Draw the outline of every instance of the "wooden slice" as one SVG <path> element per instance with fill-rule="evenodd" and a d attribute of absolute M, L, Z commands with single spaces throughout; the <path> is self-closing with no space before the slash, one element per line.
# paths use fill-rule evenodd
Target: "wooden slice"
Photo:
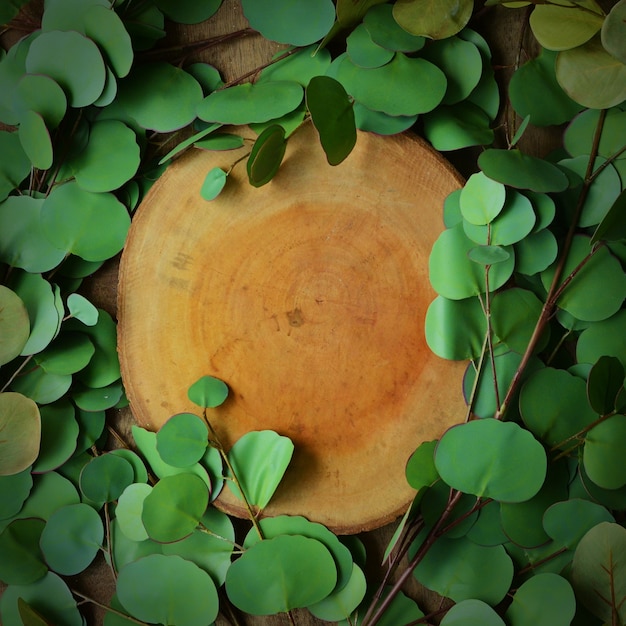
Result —
<path fill-rule="evenodd" d="M 405 461 L 421 442 L 439 437 L 446 428 L 464 418 L 460 387 L 464 364 L 445 361 L 431 354 L 424 340 L 424 316 L 434 294 L 428 281 L 428 257 L 433 243 L 442 229 L 442 202 L 462 182 L 459 175 L 421 140 L 407 135 L 386 137 L 360 133 L 354 152 L 339 167 L 328 166 L 314 129 L 307 124 L 290 139 L 283 167 L 271 183 L 257 190 L 248 184 L 243 162 L 235 166 L 220 197 L 208 203 L 199 196 L 205 174 L 216 165 L 227 170 L 246 150 L 216 153 L 193 150 L 174 163 L 155 184 L 136 214 L 122 259 L 118 301 L 120 357 L 123 377 L 133 414 L 142 426 L 156 430 L 174 413 L 200 410 L 187 399 L 187 388 L 204 374 L 220 378 L 230 386 L 229 400 L 209 415 L 226 446 L 250 430 L 272 429 L 293 439 L 296 453 L 284 481 L 264 514 L 299 514 L 346 534 L 382 526 L 401 513 L 415 495 L 404 479 Z M 218 502 L 229 513 L 244 515 L 242 504 L 225 489 Z"/>

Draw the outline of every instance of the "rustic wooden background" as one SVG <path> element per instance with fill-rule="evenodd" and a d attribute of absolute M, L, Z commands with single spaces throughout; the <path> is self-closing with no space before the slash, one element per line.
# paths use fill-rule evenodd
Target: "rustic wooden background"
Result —
<path fill-rule="evenodd" d="M 190 26 L 170 25 L 168 37 L 159 46 L 173 47 L 186 43 L 224 39 L 189 55 L 187 61 L 206 61 L 220 70 L 225 81 L 230 81 L 247 74 L 267 62 L 280 47 L 253 33 L 231 38 L 226 36 L 248 27 L 238 0 L 225 0 L 219 12 L 204 24 Z M 496 74 L 503 96 L 516 63 L 523 62 L 536 51 L 536 45 L 526 25 L 527 13 L 525 9 L 510 10 L 499 7 L 485 7 L 477 10 L 469 25 L 484 36 L 491 46 Z M 112 259 L 98 273 L 86 281 L 82 290 L 95 304 L 115 316 L 118 266 L 119 259 Z M 88 571 L 70 580 L 70 586 L 106 604 L 114 591 L 114 582 L 103 559 L 99 559 Z M 367 547 L 369 576 L 374 581 L 383 571 L 379 566 L 384 549 L 394 530 L 394 524 L 359 536 Z M 524 136 L 521 146 L 528 153 L 543 156 L 559 145 L 561 133 L 559 128 L 531 129 Z M 231 624 L 269 626 L 289 623 L 286 616 L 251 617 L 250 616 L 219 616 L 217 625 Z M 424 610 L 436 610 L 441 600 L 413 582 L 406 587 L 407 594 L 418 600 Z M 475 170 L 476 150 L 468 149 L 456 154 L 446 155 L 465 177 Z M 128 435 L 133 419 L 129 409 L 111 413 L 111 420 L 122 434 Z M 88 625 L 98 625 L 102 623 L 104 611 L 96 606 L 90 605 L 84 607 Z M 298 626 L 311 626 L 324 623 L 304 611 L 295 611 L 295 620 Z M 505 124 L 511 123 L 514 114 L 504 105 L 500 113 L 498 136 L 502 144 Z M 36 21 L 41 12 L 42 1 L 35 0 L 26 7 L 25 13 L 28 18 Z M 18 30 L 3 33 L 0 41 L 6 50 L 21 34 Z M 616 2 L 604 2 L 604 9 L 612 6 Z"/>

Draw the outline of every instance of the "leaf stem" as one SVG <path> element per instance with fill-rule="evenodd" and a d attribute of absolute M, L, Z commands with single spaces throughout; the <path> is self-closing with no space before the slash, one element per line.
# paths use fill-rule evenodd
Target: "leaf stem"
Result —
<path fill-rule="evenodd" d="M 32 355 L 27 356 L 22 363 L 13 374 L 5 384 L 0 390 L 0 393 L 5 391 L 19 375 L 26 366 L 32 359 L 34 355 L 30 354 Z"/>
<path fill-rule="evenodd" d="M 132 622 L 141 626 L 148 626 L 148 624 L 102 603 L 76 590 L 71 589 L 71 593 L 76 596 L 106 611 L 114 614 L 128 621 Z"/>
<path fill-rule="evenodd" d="M 584 428 L 562 441 L 554 445 L 550 450 L 550 452 L 554 452 L 560 448 L 561 448 L 571 441 L 578 439 L 579 440 L 587 433 L 600 424 L 619 414 L 615 411 L 601 416 L 596 420 L 589 424 Z M 553 461 L 556 461 L 570 453 L 580 445 L 583 441 L 578 441 L 576 445 L 560 453 Z"/>

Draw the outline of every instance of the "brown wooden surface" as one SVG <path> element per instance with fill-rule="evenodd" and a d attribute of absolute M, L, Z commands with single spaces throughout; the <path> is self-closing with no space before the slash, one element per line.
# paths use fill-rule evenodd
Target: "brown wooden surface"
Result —
<path fill-rule="evenodd" d="M 525 52 L 518 53 L 522 43 L 533 48 L 530 37 L 524 30 L 524 10 L 510 10 L 497 7 L 479 12 L 470 25 L 486 37 L 491 47 L 498 80 L 504 87 L 517 59 L 526 60 Z M 194 56 L 192 60 L 204 60 L 218 67 L 227 81 L 236 78 L 265 62 L 279 47 L 252 34 L 237 40 L 214 46 Z M 226 0 L 218 14 L 205 24 L 186 27 L 174 26 L 168 43 L 195 41 L 232 32 L 246 26 L 238 0 Z M 94 303 L 115 315 L 118 272 L 118 258 L 106 264 L 92 279 L 86 281 L 83 291 Z M 71 587 L 88 593 L 106 604 L 114 590 L 114 583 L 109 570 L 100 560 L 84 574 L 70 581 Z M 384 548 L 394 529 L 393 523 L 376 531 L 360 534 L 368 549 L 370 576 L 373 581 L 381 574 L 380 563 Z M 527 132 L 522 141 L 522 147 L 531 154 L 544 155 L 559 144 L 561 132 L 557 129 Z M 240 616 L 237 623 L 257 626 L 269 626 L 288 623 L 284 616 L 252 617 Z M 468 175 L 474 170 L 474 152 L 470 150 L 451 157 L 454 163 L 463 174 Z M 418 599 L 425 609 L 437 607 L 437 600 L 413 583 L 406 588 L 408 594 Z M 111 417 L 120 432 L 127 436 L 133 420 L 129 410 L 115 411 Z M 86 608 L 87 624 L 102 624 L 103 610 Z M 296 613 L 297 626 L 312 626 L 321 623 L 303 611 Z M 2 41 L 5 48 L 15 40 L 19 33 L 12 32 L 5 35 Z M 502 123 L 509 123 L 515 118 L 509 111 L 503 111 Z M 41 3 L 35 0 L 31 14 L 36 16 Z M 233 623 L 220 616 L 218 624 L 223 625 Z"/>

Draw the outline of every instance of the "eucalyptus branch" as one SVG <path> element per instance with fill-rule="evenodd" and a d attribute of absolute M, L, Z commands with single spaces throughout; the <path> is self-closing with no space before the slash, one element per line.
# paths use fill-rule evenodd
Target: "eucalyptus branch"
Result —
<path fill-rule="evenodd" d="M 212 537 L 225 542 L 232 546 L 236 549 L 241 552 L 245 551 L 244 547 L 239 544 L 235 541 L 233 541 L 216 533 L 210 529 L 200 522 L 200 523 L 197 529 L 201 532 Z"/>
<path fill-rule="evenodd" d="M 540 560 L 535 563 L 530 564 L 518 571 L 518 576 L 522 576 L 527 573 L 540 566 L 556 558 L 562 554 L 568 551 L 568 547 L 563 547 L 558 550 L 544 558 Z"/>
<path fill-rule="evenodd" d="M 218 89 L 222 90 L 240 83 L 269 67 L 299 51 L 302 48 L 291 48 L 275 58 L 261 65 L 226 83 Z"/>
<path fill-rule="evenodd" d="M 264 537 L 256 516 L 241 485 L 224 447 L 209 420 L 206 408 L 203 411 L 203 416 L 209 430 L 211 443 L 219 452 L 230 474 L 230 477 L 233 481 L 241 495 L 250 520 L 252 523 L 260 539 L 264 539 Z"/>
<path fill-rule="evenodd" d="M 494 417 L 501 420 L 506 413 L 513 398 L 521 383 L 521 379 L 536 348 L 538 343 L 554 313 L 558 297 L 561 293 L 561 280 L 582 212 L 583 207 L 591 186 L 593 169 L 606 116 L 606 110 L 602 110 L 595 130 L 591 153 L 589 157 L 586 174 L 570 226 L 565 239 L 562 251 L 556 266 L 554 275 L 538 320 L 522 358 L 509 386 L 503 402 L 499 407 Z"/>
<path fill-rule="evenodd" d="M 12 375 L 2 388 L 0 389 L 0 393 L 6 391 L 15 379 L 19 376 L 22 371 L 26 366 L 32 359 L 34 355 L 30 354 L 32 355 L 27 356 L 22 363 Z"/>
<path fill-rule="evenodd" d="M 105 528 L 106 537 L 107 539 L 106 546 L 104 549 L 108 557 L 110 567 L 113 578 L 116 582 L 118 574 L 115 565 L 113 555 L 112 546 L 112 542 L 111 521 L 109 509 L 109 503 L 105 501 L 104 506 Z"/>
<path fill-rule="evenodd" d="M 489 280 L 489 272 L 492 266 L 488 264 L 485 268 L 485 312 L 487 324 L 487 337 L 489 356 L 492 368 L 492 373 L 496 406 L 500 406 L 500 396 L 493 343 L 493 333 L 491 319 L 491 298 Z M 489 234 L 487 240 L 488 246 L 490 242 L 490 224 L 487 229 Z"/>
<path fill-rule="evenodd" d="M 70 589 L 71 593 L 87 602 L 96 606 L 106 611 L 116 615 L 122 618 L 127 621 L 137 624 L 141 626 L 149 626 L 148 624 L 122 612 L 117 610 L 98 601 L 93 598 L 73 589 Z"/>
<path fill-rule="evenodd" d="M 582 441 L 581 440 L 587 433 L 600 424 L 619 414 L 616 410 L 601 416 L 596 420 L 589 424 L 584 428 L 560 442 L 554 445 L 550 450 L 550 452 L 554 452 L 560 448 L 561 448 L 571 441 L 578 440 L 575 445 L 562 452 L 554 458 L 554 462 L 565 456 L 581 445 Z"/>

